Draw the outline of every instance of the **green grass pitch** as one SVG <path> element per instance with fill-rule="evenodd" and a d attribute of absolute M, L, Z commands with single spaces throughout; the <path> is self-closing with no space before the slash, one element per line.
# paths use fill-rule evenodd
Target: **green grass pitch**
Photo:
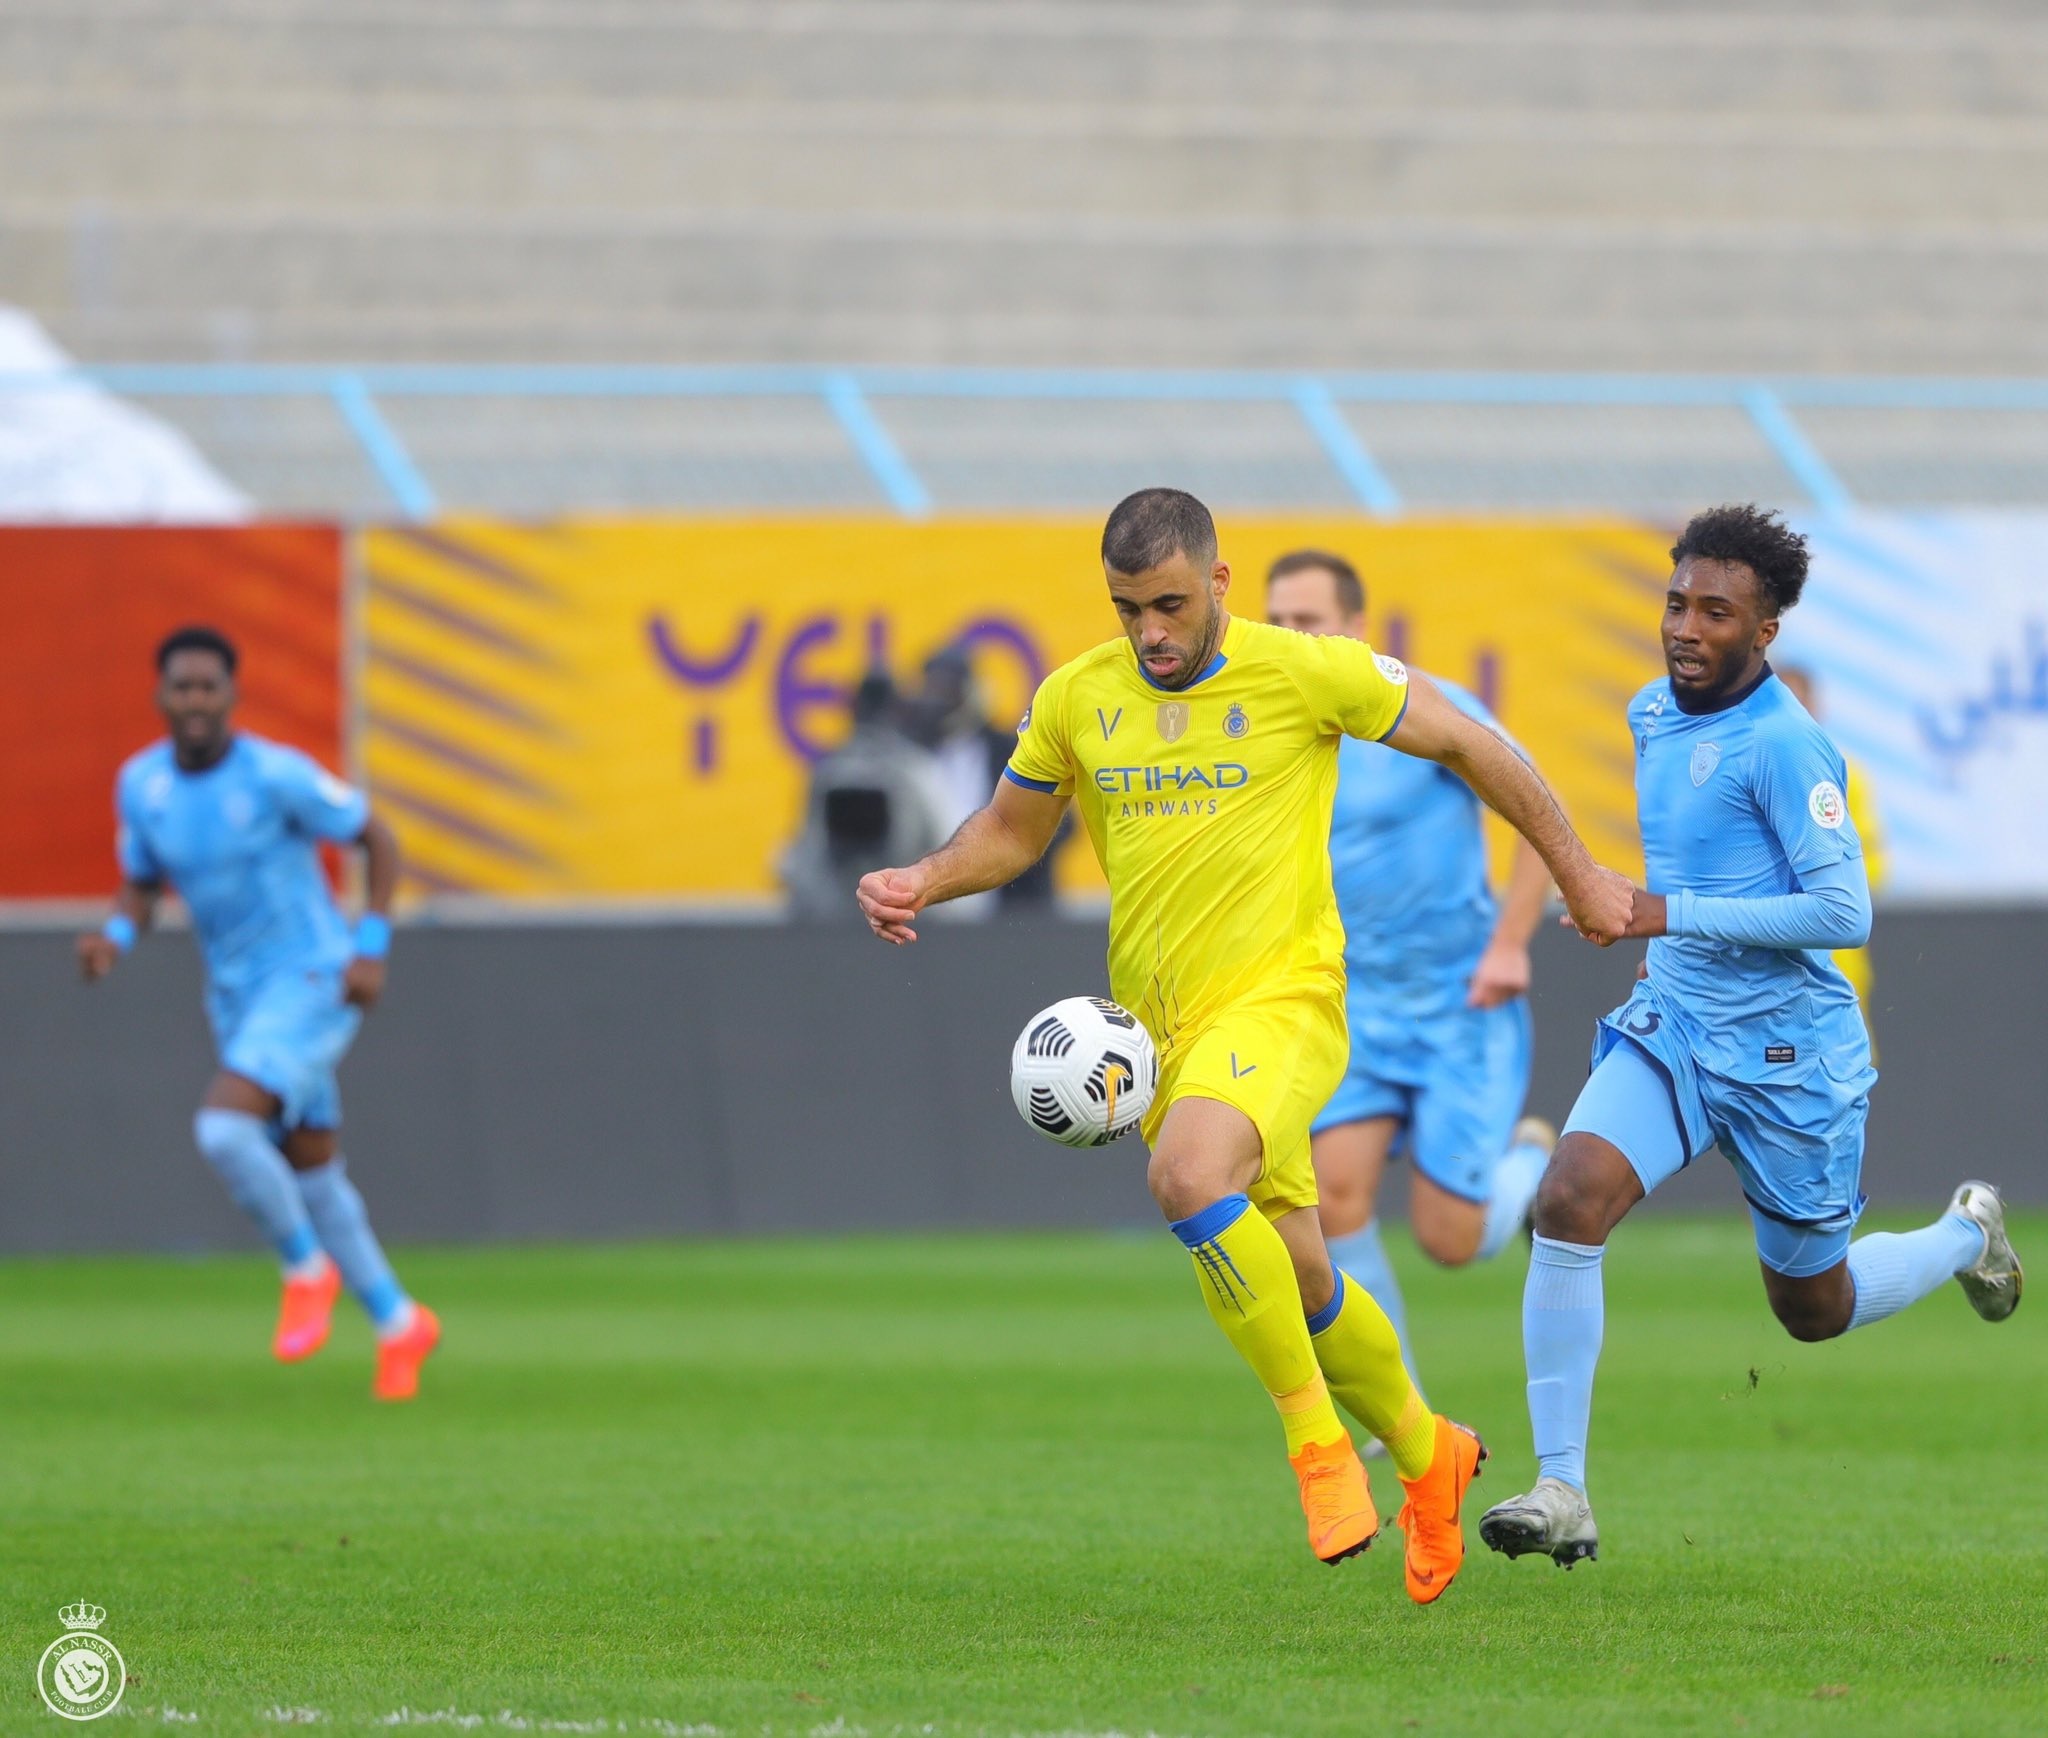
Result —
<path fill-rule="evenodd" d="M 1953 1288 L 1878 1329 L 1820 1348 L 1790 1343 L 1764 1310 L 1746 1228 L 1734 1220 L 1649 1220 L 1622 1230 L 1608 1265 L 1608 1336 L 1594 1423 L 1593 1487 L 1606 1556 L 1569 1574 L 1475 1548 L 1462 1581 L 1432 1610 L 1402 1595 L 1397 1536 L 1333 1571 L 1308 1556 L 1272 1410 L 1206 1318 L 1185 1259 L 1166 1235 L 912 1237 L 405 1253 L 400 1265 L 448 1329 L 420 1404 L 381 1410 L 367 1400 L 368 1334 L 352 1315 L 314 1364 L 280 1369 L 266 1356 L 273 1278 L 254 1258 L 0 1263 L 0 1528 L 4 1528 L 0 1730 L 55 1733 L 32 1682 L 61 1603 L 99 1601 L 132 1674 L 125 1707 L 106 1728 L 240 1734 L 299 1729 L 791 1734 L 1839 1733 L 1986 1734 L 2048 1731 L 2048 1299 L 1999 1328 L 1979 1323 Z M 1436 1403 L 1480 1427 L 1494 1452 L 1476 1499 L 1510 1495 L 1531 1472 L 1518 1343 L 1519 1254 L 1474 1273 L 1426 1273 L 1405 1244 L 1419 1355 Z M 2048 1219 L 2033 1217 L 2015 1238 L 2048 1259 Z M 1384 1461 L 1372 1469 L 1383 1513 L 1400 1495 Z"/>

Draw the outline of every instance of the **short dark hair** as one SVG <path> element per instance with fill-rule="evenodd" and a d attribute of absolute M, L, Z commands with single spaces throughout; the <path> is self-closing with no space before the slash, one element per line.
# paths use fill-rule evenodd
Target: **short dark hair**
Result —
<path fill-rule="evenodd" d="M 220 658 L 231 676 L 237 671 L 238 654 L 232 642 L 218 630 L 204 625 L 188 625 L 174 630 L 159 643 L 155 656 L 155 666 L 159 673 L 163 672 L 174 655 L 182 651 L 209 651 Z"/>
<path fill-rule="evenodd" d="M 1218 547 L 1214 521 L 1208 509 L 1193 495 L 1171 488 L 1147 488 L 1128 496 L 1111 511 L 1103 532 L 1101 554 L 1108 571 L 1132 576 L 1159 566 L 1177 554 L 1184 554 L 1199 568 L 1214 565 Z"/>
<path fill-rule="evenodd" d="M 1273 582 L 1302 572 L 1325 571 L 1332 576 L 1340 609 L 1347 615 L 1358 615 L 1364 611 L 1366 600 L 1365 587 L 1354 566 L 1344 558 L 1332 552 L 1314 548 L 1302 548 L 1282 554 L 1269 567 L 1267 577 L 1269 587 Z"/>
<path fill-rule="evenodd" d="M 1798 603 L 1807 578 L 1810 555 L 1806 538 L 1790 529 L 1778 514 L 1751 503 L 1724 505 L 1701 512 L 1688 523 L 1670 552 L 1674 567 L 1692 558 L 1748 565 L 1757 578 L 1767 617 L 1775 617 Z"/>

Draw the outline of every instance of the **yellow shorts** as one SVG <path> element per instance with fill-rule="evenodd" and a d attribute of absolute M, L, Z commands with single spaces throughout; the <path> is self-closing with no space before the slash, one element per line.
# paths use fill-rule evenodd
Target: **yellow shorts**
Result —
<path fill-rule="evenodd" d="M 1263 1148 L 1259 1180 L 1246 1192 L 1269 1220 L 1318 1203 L 1310 1150 L 1310 1125 L 1340 1086 L 1349 1060 L 1349 1035 L 1341 991 L 1290 987 L 1287 991 L 1242 998 L 1194 1030 L 1182 1030 L 1162 1060 L 1159 1087 L 1141 1128 L 1147 1143 L 1153 1143 L 1171 1105 L 1182 1097 L 1212 1098 L 1240 1110 L 1257 1128 Z"/>

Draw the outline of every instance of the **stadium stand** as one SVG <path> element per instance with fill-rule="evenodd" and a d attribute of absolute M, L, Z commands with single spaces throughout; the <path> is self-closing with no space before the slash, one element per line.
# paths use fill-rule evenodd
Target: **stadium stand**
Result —
<path fill-rule="evenodd" d="M 3 0 L 0 13 L 0 284 L 86 360 L 485 360 L 2016 375 L 2048 370 L 2048 21 L 2019 0 L 1871 6 L 1808 0 L 1757 13 L 1650 0 L 1547 9 L 1483 0 L 1442 8 L 1060 0 L 595 0 Z M 493 419 L 448 403 L 391 412 L 448 499 L 476 506 L 873 504 L 876 492 L 821 402 L 793 397 L 684 409 L 556 400 Z M 903 443 L 926 449 L 941 504 L 1074 504 L 1157 462 L 1226 473 L 1219 499 L 1308 505 L 1350 498 L 1284 405 L 1220 434 L 1185 407 L 970 406 L 953 399 L 891 407 Z M 1701 452 L 1716 486 L 1800 499 L 1739 412 L 1586 411 L 1530 430 L 1471 407 L 1426 405 L 1378 411 L 1368 444 L 1404 471 L 1409 505 L 1660 505 L 1694 492 Z M 2018 410 L 1973 433 L 1941 413 L 1845 409 L 1811 428 L 1862 497 L 1990 502 L 2039 498 L 2048 417 Z M 390 505 L 329 404 L 162 403 L 267 504 L 372 513 Z"/>

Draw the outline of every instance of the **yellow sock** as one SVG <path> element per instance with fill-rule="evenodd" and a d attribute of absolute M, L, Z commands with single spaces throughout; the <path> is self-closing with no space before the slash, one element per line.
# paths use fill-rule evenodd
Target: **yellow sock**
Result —
<path fill-rule="evenodd" d="M 1308 1443 L 1335 1443 L 1347 1434 L 1332 1404 L 1302 1310 L 1292 1263 L 1282 1238 L 1243 1194 L 1235 1194 L 1172 1226 L 1193 1257 L 1209 1312 L 1273 1398 L 1281 1416 L 1290 1457 Z"/>
<path fill-rule="evenodd" d="M 1274 1396 L 1285 1434 L 1287 1453 L 1291 1459 L 1311 1443 L 1334 1443 L 1345 1433 L 1336 1413 L 1323 1375 L 1318 1371 L 1309 1382 L 1293 1392 Z"/>
<path fill-rule="evenodd" d="M 1408 1399 L 1392 1430 L 1384 1439 L 1401 1477 L 1409 1482 L 1423 1475 L 1432 1462 L 1437 1438 L 1437 1419 L 1411 1384 Z"/>
<path fill-rule="evenodd" d="M 1435 1449 L 1435 1419 L 1417 1393 L 1402 1360 L 1399 1340 L 1391 1323 L 1372 1296 L 1337 1270 L 1337 1290 L 1310 1323 L 1313 1350 L 1334 1396 L 1371 1433 L 1385 1443 L 1402 1479 L 1413 1480 L 1428 1469 Z"/>

